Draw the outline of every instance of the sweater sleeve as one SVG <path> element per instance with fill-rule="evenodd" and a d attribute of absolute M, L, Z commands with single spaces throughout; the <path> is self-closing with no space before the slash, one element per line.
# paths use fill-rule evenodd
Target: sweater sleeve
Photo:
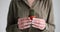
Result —
<path fill-rule="evenodd" d="M 47 24 L 46 22 L 47 26 L 46 24 L 46 29 L 42 31 L 45 32 L 54 32 L 55 28 L 54 22 L 54 18 L 53 9 L 52 4 L 52 0 L 48 0 L 50 1 L 49 5 L 50 3 L 50 6 L 47 19 Z"/>
<path fill-rule="evenodd" d="M 17 9 L 15 4 L 13 0 L 12 0 L 10 4 L 8 14 L 7 19 L 7 23 L 6 32 L 15 32 L 20 31 L 17 26 L 17 22 L 15 16 L 17 15 L 15 13 Z M 14 16 L 14 14 L 15 14 L 15 15 Z"/>

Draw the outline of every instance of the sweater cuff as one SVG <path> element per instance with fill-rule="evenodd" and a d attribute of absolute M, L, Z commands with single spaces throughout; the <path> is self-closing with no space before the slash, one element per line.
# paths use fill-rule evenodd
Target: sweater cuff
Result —
<path fill-rule="evenodd" d="M 42 30 L 40 31 L 47 31 L 48 29 L 48 24 L 46 22 L 46 27 Z"/>

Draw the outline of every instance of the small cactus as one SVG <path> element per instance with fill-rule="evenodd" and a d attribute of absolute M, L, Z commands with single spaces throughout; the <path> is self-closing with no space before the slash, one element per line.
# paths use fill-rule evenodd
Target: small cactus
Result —
<path fill-rule="evenodd" d="M 33 19 L 34 18 L 37 16 L 34 16 L 34 10 L 32 8 L 29 13 L 29 16 L 32 21 Z"/>

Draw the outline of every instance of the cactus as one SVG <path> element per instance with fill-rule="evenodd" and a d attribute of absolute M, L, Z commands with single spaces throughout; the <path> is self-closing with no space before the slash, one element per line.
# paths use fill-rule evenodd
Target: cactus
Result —
<path fill-rule="evenodd" d="M 33 19 L 34 18 L 37 16 L 34 16 L 34 10 L 32 8 L 29 13 L 29 16 L 32 21 Z"/>

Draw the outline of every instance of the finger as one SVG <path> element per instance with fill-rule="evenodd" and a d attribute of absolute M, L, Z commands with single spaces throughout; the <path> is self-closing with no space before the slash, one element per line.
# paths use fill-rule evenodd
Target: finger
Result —
<path fill-rule="evenodd" d="M 33 18 L 32 23 L 35 23 L 40 24 L 40 20 L 36 18 Z"/>
<path fill-rule="evenodd" d="M 27 19 L 23 18 L 25 19 L 18 19 L 18 22 L 21 23 L 25 23 L 28 22 L 26 23 L 31 22 L 30 18 L 25 18 Z"/>
<path fill-rule="evenodd" d="M 30 25 L 32 23 L 30 22 L 29 23 L 25 23 L 22 25 L 26 26 L 24 25 Z"/>
<path fill-rule="evenodd" d="M 29 25 L 18 25 L 19 28 L 23 28 L 27 26 L 31 26 Z"/>
<path fill-rule="evenodd" d="M 38 28 L 42 30 L 45 28 L 45 25 L 42 25 L 39 27 Z"/>
<path fill-rule="evenodd" d="M 30 22 L 23 23 L 25 22 L 21 23 L 21 22 L 17 24 L 22 25 L 28 25 L 32 23 Z"/>
<path fill-rule="evenodd" d="M 20 27 L 24 27 L 30 25 L 31 23 L 32 22 L 28 23 L 18 24 Z"/>
<path fill-rule="evenodd" d="M 41 23 L 37 22 L 39 23 L 34 22 L 31 24 L 35 25 L 36 24 L 41 25 L 45 25 L 45 23 Z"/>
<path fill-rule="evenodd" d="M 33 19 L 35 23 L 35 21 L 40 22 L 46 22 L 44 19 L 34 18 Z"/>
<path fill-rule="evenodd" d="M 36 26 L 37 27 L 45 27 L 45 24 L 37 24 L 33 23 L 32 25 Z"/>
<path fill-rule="evenodd" d="M 34 25 L 34 26 L 39 27 L 39 24 L 33 24 L 35 23 L 31 24 Z"/>
<path fill-rule="evenodd" d="M 31 26 L 29 25 L 27 26 L 25 26 L 24 29 L 29 28 Z"/>
<path fill-rule="evenodd" d="M 18 24 L 28 23 L 32 21 L 29 20 L 26 20 L 22 21 L 18 21 Z"/>
<path fill-rule="evenodd" d="M 23 19 L 19 21 L 22 23 L 29 22 L 29 20 L 25 20 Z"/>
<path fill-rule="evenodd" d="M 42 22 L 41 20 L 41 22 L 37 20 L 36 21 L 34 20 L 33 19 L 32 23 L 39 24 L 45 24 L 45 22 Z"/>
<path fill-rule="evenodd" d="M 37 28 L 42 30 L 43 29 L 45 28 L 41 26 L 32 25 L 32 27 Z"/>
<path fill-rule="evenodd" d="M 21 29 L 26 29 L 30 27 L 31 26 L 26 26 L 24 27 L 19 28 Z"/>
<path fill-rule="evenodd" d="M 39 28 L 34 25 L 32 25 L 32 27 L 37 28 Z"/>
<path fill-rule="evenodd" d="M 20 23 L 29 23 L 31 21 L 27 20 L 24 20 Z"/>
<path fill-rule="evenodd" d="M 36 23 L 45 23 L 45 21 L 34 20 L 31 22 Z"/>
<path fill-rule="evenodd" d="M 32 24 L 41 24 L 38 22 L 32 22 Z"/>

